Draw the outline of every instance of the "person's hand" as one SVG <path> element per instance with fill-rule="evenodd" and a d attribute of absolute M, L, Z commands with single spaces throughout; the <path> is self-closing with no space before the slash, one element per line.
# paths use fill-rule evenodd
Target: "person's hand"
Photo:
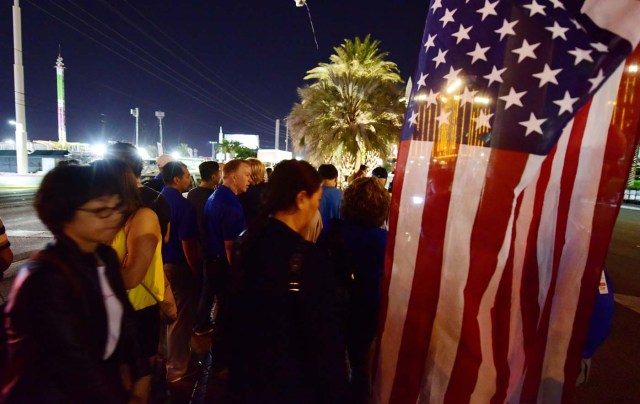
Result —
<path fill-rule="evenodd" d="M 135 382 L 131 391 L 131 396 L 129 400 L 129 404 L 146 404 L 148 401 L 150 392 L 151 384 L 151 375 L 147 375 L 142 377 Z"/>

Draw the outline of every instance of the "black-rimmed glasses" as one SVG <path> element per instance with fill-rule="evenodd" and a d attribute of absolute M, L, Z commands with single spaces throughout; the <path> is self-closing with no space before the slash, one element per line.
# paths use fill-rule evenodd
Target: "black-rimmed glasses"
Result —
<path fill-rule="evenodd" d="M 93 214 L 101 219 L 105 219 L 116 213 L 121 213 L 124 211 L 125 205 L 122 201 L 114 206 L 108 206 L 97 208 L 78 208 L 78 210 L 88 212 Z"/>

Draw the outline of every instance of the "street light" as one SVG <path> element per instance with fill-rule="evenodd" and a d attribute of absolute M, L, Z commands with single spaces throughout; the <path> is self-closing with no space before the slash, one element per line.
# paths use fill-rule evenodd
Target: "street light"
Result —
<path fill-rule="evenodd" d="M 162 125 L 162 120 L 165 116 L 165 113 L 162 111 L 156 111 L 155 114 L 159 121 L 159 125 L 160 147 L 162 150 L 159 150 L 159 154 L 160 156 L 163 152 L 163 138 Z"/>
<path fill-rule="evenodd" d="M 138 147 L 139 145 L 139 108 L 135 107 L 137 108 L 130 109 L 130 111 L 131 115 L 135 117 L 136 121 L 135 132 L 135 146 Z"/>
<path fill-rule="evenodd" d="M 212 160 L 216 160 L 215 145 L 218 143 L 214 141 L 209 141 L 209 142 L 212 146 Z"/>
<path fill-rule="evenodd" d="M 8 120 L 8 124 L 14 126 L 16 126 L 16 121 L 14 120 Z"/>

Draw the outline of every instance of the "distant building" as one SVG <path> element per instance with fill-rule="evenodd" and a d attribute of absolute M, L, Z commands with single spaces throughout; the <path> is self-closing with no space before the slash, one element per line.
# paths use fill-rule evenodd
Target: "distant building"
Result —
<path fill-rule="evenodd" d="M 224 134 L 224 139 L 231 141 L 235 141 L 239 142 L 243 146 L 252 149 L 259 149 L 259 136 L 250 134 Z"/>

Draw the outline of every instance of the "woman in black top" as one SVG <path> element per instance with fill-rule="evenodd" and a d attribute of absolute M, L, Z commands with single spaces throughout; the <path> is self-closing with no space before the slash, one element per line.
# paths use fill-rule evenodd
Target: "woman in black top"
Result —
<path fill-rule="evenodd" d="M 122 403 L 135 398 L 149 386 L 149 372 L 147 360 L 140 354 L 136 340 L 131 307 L 120 276 L 118 259 L 114 251 L 106 245 L 121 227 L 123 217 L 128 208 L 125 195 L 108 164 L 100 163 L 94 166 L 76 166 L 56 167 L 46 175 L 36 195 L 35 206 L 39 217 L 55 236 L 55 242 L 39 253 L 22 268 L 14 282 L 6 309 L 8 344 L 8 366 L 3 376 L 0 402 L 93 403 Z M 126 368 L 133 382 L 123 385 L 119 368 Z"/>
<path fill-rule="evenodd" d="M 227 389 L 227 401 L 235 403 L 338 403 L 343 400 L 347 379 L 345 368 L 345 345 L 339 333 L 335 302 L 335 284 L 329 262 L 312 243 L 305 241 L 301 235 L 315 214 L 321 196 L 320 177 L 312 166 L 303 161 L 287 160 L 277 165 L 270 179 L 265 201 L 265 217 L 254 224 L 240 240 L 232 262 L 233 286 L 229 306 L 228 326 L 230 349 L 229 383 Z"/>

